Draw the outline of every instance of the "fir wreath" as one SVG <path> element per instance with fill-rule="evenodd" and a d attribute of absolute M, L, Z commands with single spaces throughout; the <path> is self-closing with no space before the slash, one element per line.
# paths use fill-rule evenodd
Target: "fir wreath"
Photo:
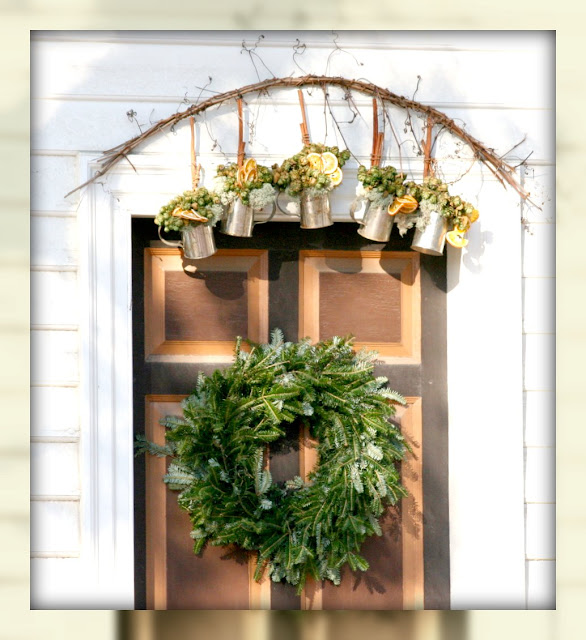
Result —
<path fill-rule="evenodd" d="M 163 448 L 140 437 L 138 450 L 173 458 L 164 481 L 179 493 L 178 504 L 188 512 L 193 526 L 194 552 L 199 553 L 207 542 L 216 545 L 234 545 L 257 552 L 256 580 L 260 579 L 265 565 L 273 581 L 285 580 L 302 591 L 307 576 L 340 584 L 340 568 L 347 563 L 351 570 L 367 570 L 368 562 L 358 553 L 368 535 L 382 535 L 378 520 L 386 507 L 406 495 L 396 463 L 403 458 L 408 447 L 397 426 L 388 420 L 396 412 L 390 401 L 405 404 L 403 396 L 385 387 L 388 379 L 372 375 L 377 352 L 353 351 L 351 338 L 335 338 L 312 345 L 308 339 L 296 343 L 284 342 L 282 331 L 275 329 L 270 344 L 249 343 L 250 351 L 241 350 L 241 339 L 237 338 L 235 362 L 225 370 L 217 370 L 209 377 L 200 374 L 195 392 L 183 401 L 183 418 L 165 417 L 167 443 Z M 318 442 L 318 464 L 306 483 L 298 476 L 279 487 L 263 464 L 266 447 L 284 437 L 286 423 L 306 424 Z"/>

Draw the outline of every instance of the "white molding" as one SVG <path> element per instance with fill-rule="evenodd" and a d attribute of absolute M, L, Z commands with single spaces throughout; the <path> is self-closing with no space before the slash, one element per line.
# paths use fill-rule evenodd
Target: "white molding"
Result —
<path fill-rule="evenodd" d="M 525 609 L 525 512 L 523 395 L 523 364 L 521 246 L 522 223 L 515 217 L 519 197 L 510 192 L 497 209 L 496 205 L 481 227 L 492 234 L 491 247 L 472 246 L 475 241 L 472 232 L 467 255 L 448 247 L 447 298 L 448 322 L 447 340 L 448 348 L 449 465 L 451 597 L 452 609 Z M 514 220 L 503 234 L 502 229 L 508 218 Z"/>
<path fill-rule="evenodd" d="M 80 432 L 81 454 L 81 499 L 82 559 L 86 577 L 87 606 L 91 608 L 134 609 L 133 451 L 132 392 L 131 288 L 130 217 L 118 208 L 116 199 L 101 188 L 91 186 L 80 208 L 80 330 L 81 342 L 80 363 L 81 427 Z M 92 167 L 88 157 L 81 157 L 82 175 L 90 176 Z"/>

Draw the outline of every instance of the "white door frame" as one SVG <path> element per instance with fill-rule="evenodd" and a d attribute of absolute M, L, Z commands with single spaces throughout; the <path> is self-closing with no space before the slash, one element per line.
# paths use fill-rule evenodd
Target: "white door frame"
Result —
<path fill-rule="evenodd" d="M 481 218 L 470 233 L 471 257 L 480 246 L 478 264 L 465 258 L 456 250 L 448 250 L 448 394 L 449 416 L 451 608 L 525 608 L 525 590 L 521 290 L 521 229 L 515 196 L 508 192 L 498 196 L 487 180 L 480 197 Z M 83 590 L 88 608 L 131 609 L 134 605 L 133 446 L 131 238 L 131 217 L 153 217 L 164 202 L 190 185 L 189 167 L 179 166 L 172 155 L 149 153 L 131 158 L 136 171 L 127 163 L 120 163 L 104 177 L 86 189 L 79 210 L 81 353 L 81 538 L 84 579 Z M 89 177 L 98 169 L 89 155 L 80 154 L 81 176 Z M 350 221 L 349 214 L 334 219 Z"/>

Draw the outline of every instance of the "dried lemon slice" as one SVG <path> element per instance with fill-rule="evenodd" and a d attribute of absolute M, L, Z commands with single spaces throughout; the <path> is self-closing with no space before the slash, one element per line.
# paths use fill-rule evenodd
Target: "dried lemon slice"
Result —
<path fill-rule="evenodd" d="M 408 214 L 412 213 L 416 211 L 419 205 L 417 201 L 413 196 L 408 195 L 401 197 L 396 197 L 395 202 L 400 204 L 401 213 Z"/>
<path fill-rule="evenodd" d="M 316 170 L 323 173 L 324 163 L 321 155 L 317 153 L 311 153 L 307 155 L 307 159 L 312 169 Z"/>
<path fill-rule="evenodd" d="M 330 180 L 333 186 L 337 186 L 338 185 L 342 182 L 343 176 L 342 170 L 338 167 L 335 171 L 328 175 L 328 177 Z"/>
<path fill-rule="evenodd" d="M 328 151 L 321 154 L 321 158 L 323 163 L 323 173 L 328 174 L 326 175 L 333 174 L 338 168 L 338 162 L 337 157 L 333 153 Z"/>
<path fill-rule="evenodd" d="M 468 244 L 468 240 L 463 237 L 465 232 L 456 227 L 454 229 L 446 234 L 446 239 L 451 246 L 458 248 L 464 247 Z"/>

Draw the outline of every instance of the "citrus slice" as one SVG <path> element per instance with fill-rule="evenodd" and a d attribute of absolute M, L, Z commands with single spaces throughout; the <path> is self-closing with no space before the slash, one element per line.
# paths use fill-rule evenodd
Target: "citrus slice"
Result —
<path fill-rule="evenodd" d="M 339 185 L 342 182 L 343 176 L 342 170 L 338 167 L 335 171 L 328 175 L 328 177 L 330 180 L 332 185 L 335 186 Z"/>
<path fill-rule="evenodd" d="M 182 211 L 180 218 L 196 222 L 207 222 L 209 219 L 203 216 L 196 211 L 192 209 L 188 210 Z"/>
<path fill-rule="evenodd" d="M 393 216 L 402 210 L 402 206 L 403 206 L 399 201 L 398 203 L 398 199 L 395 199 L 394 201 L 389 204 L 388 209 L 387 211 L 390 216 Z"/>
<path fill-rule="evenodd" d="M 321 154 L 321 158 L 323 162 L 323 173 L 328 175 L 333 174 L 338 167 L 338 161 L 336 156 L 331 152 L 325 152 Z"/>
<path fill-rule="evenodd" d="M 238 169 L 237 174 L 237 181 L 238 185 L 242 186 L 242 185 L 246 180 L 246 174 L 244 170 L 244 167 L 242 167 Z"/>
<path fill-rule="evenodd" d="M 258 175 L 258 173 L 256 165 L 255 166 L 251 168 L 248 170 L 245 169 L 244 176 L 244 181 L 247 182 L 253 181 L 257 179 Z"/>
<path fill-rule="evenodd" d="M 479 214 L 478 210 L 474 209 L 468 216 L 470 220 L 470 223 L 474 223 L 478 218 L 479 216 Z"/>
<path fill-rule="evenodd" d="M 405 214 L 409 214 L 415 212 L 419 205 L 416 199 L 413 196 L 407 195 L 405 196 L 396 198 L 395 202 L 401 204 L 401 212 Z"/>
<path fill-rule="evenodd" d="M 446 234 L 446 239 L 451 246 L 458 248 L 464 247 L 468 244 L 468 240 L 464 238 L 464 232 L 460 230 L 456 227 L 451 231 Z"/>
<path fill-rule="evenodd" d="M 311 153 L 307 155 L 307 159 L 312 169 L 316 170 L 323 173 L 323 161 L 321 155 L 317 153 Z"/>
<path fill-rule="evenodd" d="M 180 206 L 178 206 L 172 211 L 171 215 L 177 217 L 181 217 L 183 211 Z"/>
<path fill-rule="evenodd" d="M 256 171 L 257 167 L 257 163 L 255 159 L 251 158 L 250 158 L 245 161 L 245 162 L 243 166 L 244 172 L 247 173 L 254 169 Z"/>

